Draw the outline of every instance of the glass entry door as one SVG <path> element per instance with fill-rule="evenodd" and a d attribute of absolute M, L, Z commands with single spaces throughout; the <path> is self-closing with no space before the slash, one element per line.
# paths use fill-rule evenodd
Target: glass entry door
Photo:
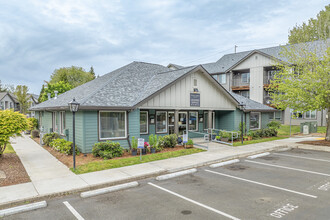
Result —
<path fill-rule="evenodd" d="M 175 116 L 174 112 L 168 112 L 168 128 L 169 134 L 174 134 L 175 130 L 174 132 Z"/>
<path fill-rule="evenodd" d="M 185 132 L 182 132 L 187 130 L 187 112 L 179 112 L 178 129 L 179 127 L 179 135 L 182 135 L 183 133 Z"/>

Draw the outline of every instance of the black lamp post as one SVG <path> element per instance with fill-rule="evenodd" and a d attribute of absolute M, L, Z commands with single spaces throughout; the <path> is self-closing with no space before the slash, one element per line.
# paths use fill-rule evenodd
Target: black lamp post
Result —
<path fill-rule="evenodd" d="M 71 113 L 72 111 L 73 117 L 73 167 L 75 170 L 75 112 L 77 112 L 80 104 L 74 100 L 76 99 L 74 97 L 72 101 L 68 103 Z"/>
<path fill-rule="evenodd" d="M 244 133 L 243 118 L 244 110 L 246 105 L 245 105 L 242 101 L 239 105 L 240 110 L 242 111 L 241 114 L 241 142 L 243 145 L 243 131 Z"/>

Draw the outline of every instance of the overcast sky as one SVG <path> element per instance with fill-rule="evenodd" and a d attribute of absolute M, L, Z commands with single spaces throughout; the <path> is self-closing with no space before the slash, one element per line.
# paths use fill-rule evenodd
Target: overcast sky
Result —
<path fill-rule="evenodd" d="M 288 32 L 295 24 L 299 24 L 318 14 L 328 2 L 324 0 L 217 0 L 188 0 L 158 1 L 154 0 L 124 1 L 117 0 L 83 1 L 10 0 L 0 0 L 0 79 L 3 84 L 25 84 L 30 88 L 30 92 L 39 94 L 43 80 L 48 80 L 55 68 L 74 66 L 80 66 L 88 71 L 92 65 L 97 75 L 102 75 L 133 61 L 141 61 L 162 64 L 174 63 L 182 65 L 190 65 L 217 61 L 222 55 L 234 52 L 234 45 L 238 45 L 237 51 L 241 51 L 274 46 L 287 43 Z"/>

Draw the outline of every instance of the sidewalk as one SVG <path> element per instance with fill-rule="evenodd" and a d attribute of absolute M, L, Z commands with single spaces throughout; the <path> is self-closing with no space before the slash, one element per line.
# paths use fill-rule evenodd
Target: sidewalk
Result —
<path fill-rule="evenodd" d="M 129 181 L 139 178 L 196 167 L 207 165 L 213 163 L 236 158 L 244 157 L 250 155 L 287 147 L 297 147 L 296 142 L 313 139 L 314 138 L 291 138 L 236 147 L 232 147 L 215 143 L 208 143 L 209 150 L 205 152 L 174 158 L 118 168 L 77 175 L 73 173 L 63 164 L 53 156 L 27 136 L 19 137 L 12 140 L 12 146 L 21 160 L 32 182 L 22 184 L 0 187 L 0 206 L 12 203 L 50 195 L 57 195 L 63 193 L 87 189 L 101 185 L 110 184 L 118 182 Z"/>

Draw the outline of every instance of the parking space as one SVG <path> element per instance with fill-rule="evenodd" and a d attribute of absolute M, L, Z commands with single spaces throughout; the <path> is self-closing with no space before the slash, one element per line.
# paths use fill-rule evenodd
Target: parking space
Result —
<path fill-rule="evenodd" d="M 196 173 L 163 181 L 157 181 L 153 178 L 140 181 L 138 187 L 85 199 L 75 195 L 49 200 L 47 208 L 6 217 L 5 219 L 141 219 L 329 219 L 330 213 L 330 172 L 328 159 L 329 153 L 301 150 L 291 150 L 289 151 L 272 153 L 267 156 L 254 159 L 243 159 L 237 163 L 217 168 L 201 167 Z M 307 158 L 295 157 L 300 155 Z"/>

